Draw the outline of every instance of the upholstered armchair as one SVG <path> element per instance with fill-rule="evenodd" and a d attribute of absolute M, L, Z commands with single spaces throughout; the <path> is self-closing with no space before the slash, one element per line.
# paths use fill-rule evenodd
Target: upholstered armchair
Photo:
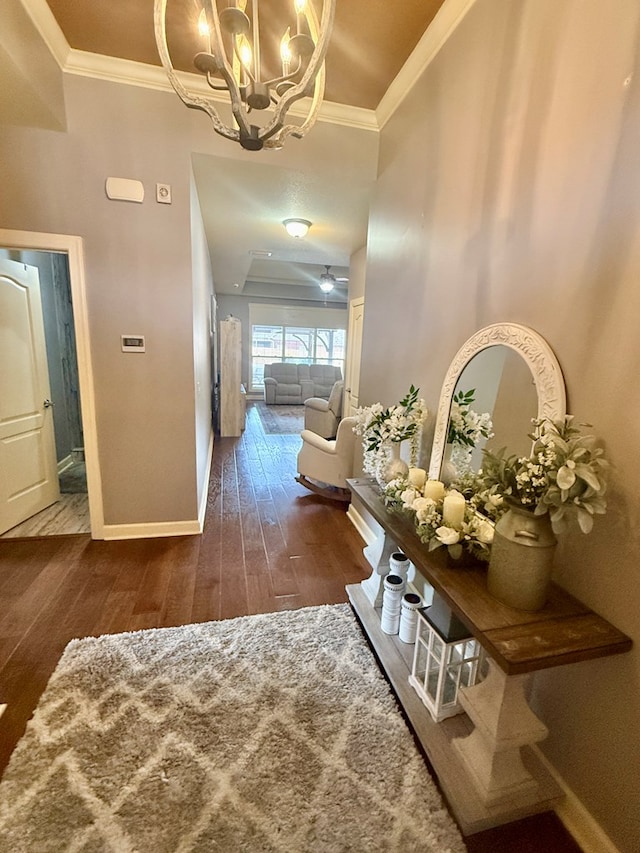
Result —
<path fill-rule="evenodd" d="M 345 481 L 353 475 L 355 448 L 357 437 L 353 430 L 357 420 L 355 417 L 346 417 L 339 423 L 336 440 L 328 440 L 305 428 L 301 434 L 303 444 L 297 458 L 297 468 L 299 475 L 296 480 L 310 490 L 328 498 L 344 501 L 350 501 L 351 494 Z"/>
<path fill-rule="evenodd" d="M 342 413 L 342 405 L 344 382 L 341 380 L 334 383 L 328 400 L 318 397 L 312 397 L 304 401 L 304 427 L 309 430 L 327 439 L 335 438 Z"/>

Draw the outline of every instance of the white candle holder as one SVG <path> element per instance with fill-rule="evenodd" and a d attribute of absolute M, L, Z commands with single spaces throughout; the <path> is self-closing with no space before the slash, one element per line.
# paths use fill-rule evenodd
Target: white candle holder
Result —
<path fill-rule="evenodd" d="M 396 551 L 391 554 L 389 561 L 390 574 L 401 576 L 406 582 L 408 572 L 410 565 L 410 561 L 402 551 Z"/>
<path fill-rule="evenodd" d="M 400 621 L 401 601 L 405 591 L 406 585 L 405 579 L 398 575 L 388 574 L 384 581 L 384 587 L 383 602 L 381 614 L 381 630 L 385 633 L 391 635 L 398 634 Z"/>
<path fill-rule="evenodd" d="M 415 593 L 409 592 L 404 595 L 401 602 L 401 607 L 399 633 L 399 639 L 406 644 L 414 644 L 416 640 L 416 630 L 418 614 L 418 610 L 423 606 L 423 601 L 421 596 Z"/>
<path fill-rule="evenodd" d="M 471 687 L 478 682 L 484 653 L 482 647 L 470 634 L 464 625 L 455 617 L 438 596 L 434 596 L 435 604 L 417 612 L 417 622 L 413 666 L 409 681 L 418 694 L 436 722 L 464 712 L 458 700 L 459 687 Z M 438 624 L 446 623 L 446 631 L 440 628 Z M 434 612 L 436 619 L 430 618 L 430 611 Z"/>

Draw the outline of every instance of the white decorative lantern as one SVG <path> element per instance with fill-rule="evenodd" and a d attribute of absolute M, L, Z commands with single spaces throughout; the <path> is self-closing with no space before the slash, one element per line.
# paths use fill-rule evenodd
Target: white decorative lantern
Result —
<path fill-rule="evenodd" d="M 434 604 L 418 612 L 417 631 L 412 671 L 409 680 L 436 722 L 463 712 L 463 708 L 458 702 L 458 691 L 461 686 L 473 686 L 478 680 L 484 652 L 481 645 L 470 634 L 467 628 L 451 611 L 440 597 L 434 593 Z"/>

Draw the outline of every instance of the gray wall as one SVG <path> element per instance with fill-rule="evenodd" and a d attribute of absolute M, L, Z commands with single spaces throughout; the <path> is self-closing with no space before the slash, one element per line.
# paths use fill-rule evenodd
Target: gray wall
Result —
<path fill-rule="evenodd" d="M 451 358 L 473 331 L 492 322 L 512 321 L 533 327 L 548 341 L 559 359 L 566 381 L 569 411 L 594 426 L 613 464 L 608 511 L 588 537 L 576 531 L 561 537 L 555 576 L 560 583 L 639 642 L 640 408 L 635 394 L 640 357 L 640 157 L 640 7 L 636 0 L 619 0 L 613 9 L 605 0 L 478 0 L 382 132 L 379 175 L 369 230 L 361 404 L 396 402 L 411 382 L 420 386 L 432 414 L 436 411 L 441 383 Z M 551 733 L 542 750 L 617 845 L 626 853 L 637 850 L 640 837 L 640 659 L 635 649 L 629 654 L 552 670 L 534 677 L 532 702 Z"/>
<path fill-rule="evenodd" d="M 356 179 L 373 180 L 379 141 L 372 132 L 319 123 L 304 144 L 295 141 L 281 152 L 246 152 L 215 134 L 206 115 L 187 109 L 174 94 L 64 74 L 67 132 L 4 123 L 0 135 L 0 228 L 77 235 L 83 239 L 96 410 L 98 448 L 106 525 L 170 522 L 195 519 L 204 488 L 203 478 L 210 425 L 210 342 L 208 325 L 210 274 L 198 206 L 192 186 L 191 153 L 210 154 L 332 176 L 348 174 Z M 141 180 L 146 190 L 143 205 L 107 199 L 104 180 L 110 176 Z M 120 349 L 121 334 L 145 334 L 146 354 L 123 354 Z M 171 184 L 173 204 L 158 204 L 155 200 L 156 182 Z"/>

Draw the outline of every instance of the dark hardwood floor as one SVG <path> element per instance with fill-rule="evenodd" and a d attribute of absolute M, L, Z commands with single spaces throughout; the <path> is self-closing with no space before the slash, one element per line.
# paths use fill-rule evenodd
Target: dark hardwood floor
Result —
<path fill-rule="evenodd" d="M 346 601 L 345 585 L 367 578 L 370 571 L 362 553 L 363 542 L 345 515 L 345 507 L 309 493 L 295 482 L 295 460 L 301 442 L 298 435 L 265 435 L 256 409 L 249 405 L 246 430 L 240 439 L 216 438 L 204 531 L 200 536 L 104 542 L 82 535 L 0 540 L 0 703 L 8 705 L 0 720 L 0 772 L 4 769 L 67 643 L 73 638 L 227 618 L 243 615 Z M 579 849 L 554 815 L 547 814 L 466 838 L 470 853 L 577 853 Z"/>

